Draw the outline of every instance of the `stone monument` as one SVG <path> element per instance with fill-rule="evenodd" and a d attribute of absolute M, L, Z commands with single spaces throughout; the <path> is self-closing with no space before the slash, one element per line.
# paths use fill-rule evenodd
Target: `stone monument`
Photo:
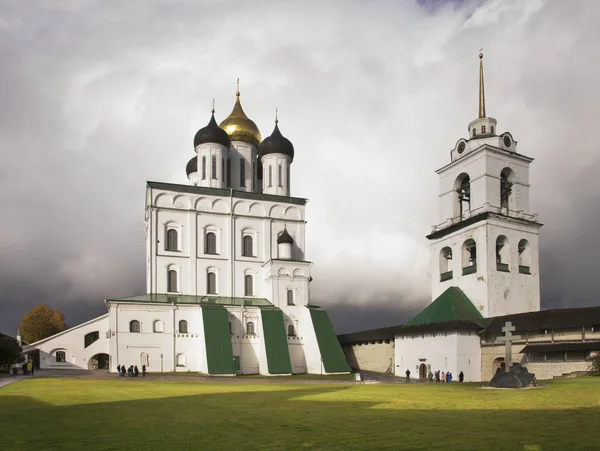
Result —
<path fill-rule="evenodd" d="M 529 373 L 526 367 L 523 367 L 521 364 L 512 362 L 512 341 L 520 339 L 521 336 L 512 334 L 516 329 L 509 320 L 502 329 L 505 335 L 497 339 L 497 342 L 504 342 L 505 346 L 505 362 L 498 369 L 490 382 L 490 387 L 501 388 L 523 388 L 535 384 L 535 374 Z"/>

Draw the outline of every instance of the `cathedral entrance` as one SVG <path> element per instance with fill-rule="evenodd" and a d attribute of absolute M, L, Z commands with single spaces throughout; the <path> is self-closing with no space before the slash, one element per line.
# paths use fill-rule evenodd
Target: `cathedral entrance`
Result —
<path fill-rule="evenodd" d="M 100 353 L 102 354 L 97 354 L 92 357 L 89 361 L 89 369 L 94 370 L 109 370 L 109 354 Z"/>
<path fill-rule="evenodd" d="M 427 368 L 425 364 L 423 363 L 421 363 L 419 367 L 419 379 L 426 379 L 427 377 Z"/>

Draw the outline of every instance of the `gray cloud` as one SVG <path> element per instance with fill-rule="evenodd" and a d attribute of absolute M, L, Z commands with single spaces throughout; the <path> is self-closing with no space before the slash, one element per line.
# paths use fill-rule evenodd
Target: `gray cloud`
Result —
<path fill-rule="evenodd" d="M 13 332 L 20 316 L 42 301 L 64 310 L 70 325 L 104 312 L 103 298 L 140 293 L 144 290 L 143 198 L 146 179 L 186 183 L 184 166 L 192 155 L 192 134 L 207 121 L 212 98 L 216 98 L 218 119 L 226 117 L 232 105 L 236 78 L 241 77 L 244 108 L 266 135 L 270 133 L 275 107 L 279 108 L 282 132 L 294 142 L 298 154 L 292 169 L 292 194 L 308 198 L 308 258 L 314 262 L 314 300 L 329 307 L 338 331 L 389 325 L 402 321 L 425 305 L 429 297 L 429 251 L 425 236 L 438 221 L 437 180 L 434 170 L 448 162 L 449 151 L 476 113 L 478 48 L 484 46 L 488 113 L 498 119 L 499 130 L 509 130 L 518 141 L 520 151 L 535 158 L 531 168 L 531 205 L 544 224 L 541 237 L 542 307 L 594 305 L 600 286 L 595 259 L 600 247 L 594 238 L 599 218 L 600 131 L 596 125 L 600 93 L 596 86 L 600 33 L 595 22 L 600 6 L 593 2 L 530 1 L 442 2 L 300 2 L 152 1 L 113 2 L 75 1 L 4 2 L 0 14 L 0 185 L 3 213 L 0 217 L 0 331 Z"/>

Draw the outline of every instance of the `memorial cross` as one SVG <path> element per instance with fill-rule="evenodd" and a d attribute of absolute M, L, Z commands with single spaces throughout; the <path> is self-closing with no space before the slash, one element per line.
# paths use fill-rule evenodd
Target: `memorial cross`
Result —
<path fill-rule="evenodd" d="M 509 372 L 512 365 L 512 341 L 517 340 L 522 337 L 518 335 L 511 335 L 515 330 L 515 328 L 510 321 L 507 321 L 502 329 L 505 335 L 497 338 L 496 342 L 505 342 L 505 372 Z"/>

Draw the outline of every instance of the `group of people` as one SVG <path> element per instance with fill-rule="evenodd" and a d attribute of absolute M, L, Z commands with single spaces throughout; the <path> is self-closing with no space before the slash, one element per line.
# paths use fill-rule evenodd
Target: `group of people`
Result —
<path fill-rule="evenodd" d="M 138 377 L 140 372 L 137 365 L 130 365 L 127 369 L 125 365 L 118 365 L 117 367 L 117 371 L 119 375 L 119 376 L 124 377 L 127 375 L 130 377 Z M 142 365 L 142 376 L 145 377 L 146 373 L 146 364 Z"/>
<path fill-rule="evenodd" d="M 29 362 L 24 362 L 21 366 L 22 374 L 25 375 L 29 375 L 33 376 L 34 374 L 35 368 L 32 361 L 27 361 Z M 19 368 L 18 364 L 11 366 L 11 371 L 13 375 L 17 375 L 18 373 Z"/>
<path fill-rule="evenodd" d="M 452 373 L 448 372 L 441 372 L 439 370 L 434 373 L 430 371 L 428 375 L 428 379 L 430 383 L 436 382 L 437 383 L 450 383 L 453 381 L 453 377 Z M 459 374 L 459 381 L 460 383 L 464 382 L 464 373 L 461 371 Z"/>
<path fill-rule="evenodd" d="M 434 373 L 429 370 L 428 379 L 431 384 L 435 380 L 436 383 L 451 383 L 453 379 L 452 373 L 448 372 L 442 372 L 439 370 Z M 405 375 L 406 373 L 406 382 L 409 383 L 410 381 L 410 375 L 411 373 L 409 369 L 407 369 Z M 464 373 L 461 371 L 459 374 L 459 382 L 464 382 Z"/>

